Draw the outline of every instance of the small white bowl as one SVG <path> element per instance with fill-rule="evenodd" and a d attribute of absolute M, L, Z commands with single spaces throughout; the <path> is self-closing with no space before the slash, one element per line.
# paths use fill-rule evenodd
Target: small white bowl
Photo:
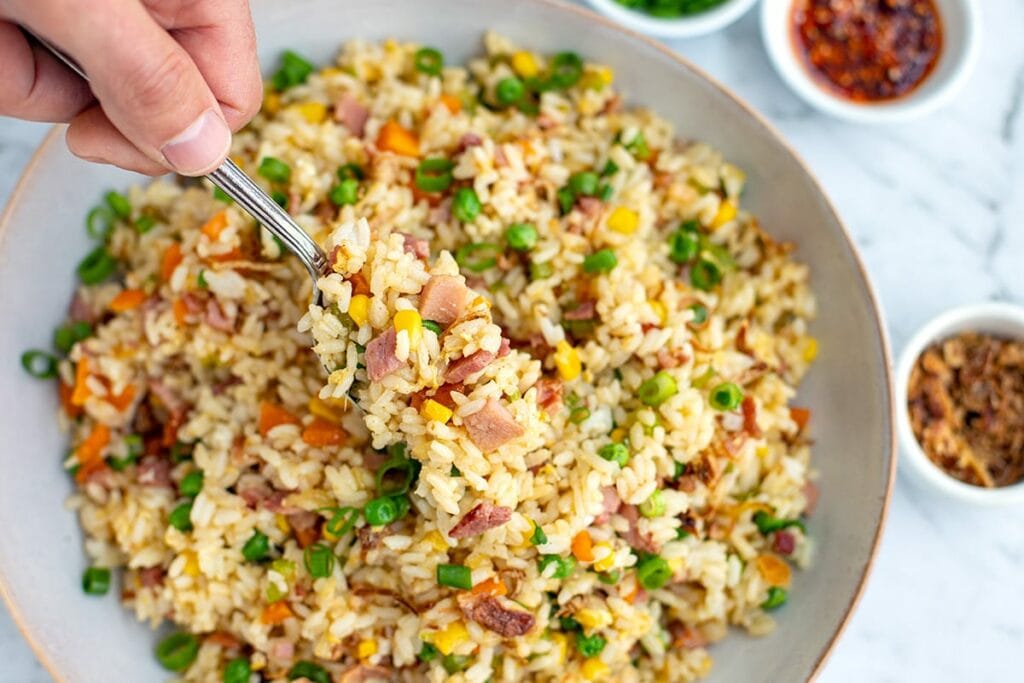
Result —
<path fill-rule="evenodd" d="M 600 12 L 629 28 L 642 33 L 663 38 L 682 38 L 699 36 L 716 31 L 734 22 L 747 12 L 757 0 L 727 0 L 721 4 L 706 11 L 690 16 L 672 19 L 655 17 L 639 11 L 630 9 L 612 0 L 586 0 L 590 5 Z"/>
<path fill-rule="evenodd" d="M 933 343 L 963 332 L 971 331 L 1018 339 L 1024 338 L 1024 307 L 1005 303 L 985 303 L 957 308 L 943 313 L 923 326 L 906 344 L 897 362 L 896 375 L 896 399 L 897 429 L 902 448 L 900 465 L 920 483 L 961 501 L 982 505 L 1006 505 L 1024 503 L 1024 481 L 1009 486 L 991 489 L 967 484 L 945 473 L 928 458 L 913 433 L 907 401 L 909 377 L 922 351 Z"/>
<path fill-rule="evenodd" d="M 980 44 L 980 14 L 976 0 L 934 0 L 942 25 L 942 50 L 937 64 L 920 85 L 904 96 L 893 100 L 871 103 L 855 103 L 828 89 L 814 78 L 796 48 L 791 23 L 794 0 L 761 0 L 761 33 L 767 52 L 777 71 L 790 88 L 810 105 L 826 113 L 855 123 L 876 124 L 900 122 L 922 117 L 949 102 L 965 84 L 976 63 Z"/>

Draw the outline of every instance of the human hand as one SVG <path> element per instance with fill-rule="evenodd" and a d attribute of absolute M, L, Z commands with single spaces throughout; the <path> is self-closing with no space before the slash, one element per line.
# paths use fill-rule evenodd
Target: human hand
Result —
<path fill-rule="evenodd" d="M 154 175 L 172 170 L 185 175 L 200 176 L 216 168 L 228 154 L 232 131 L 239 129 L 258 111 L 262 97 L 262 85 L 255 48 L 255 38 L 247 0 L 0 0 L 0 114 L 29 120 L 71 123 L 66 137 L 69 149 L 81 158 Z M 88 85 L 44 49 L 28 41 L 18 25 L 29 28 L 74 58 L 90 78 Z"/>

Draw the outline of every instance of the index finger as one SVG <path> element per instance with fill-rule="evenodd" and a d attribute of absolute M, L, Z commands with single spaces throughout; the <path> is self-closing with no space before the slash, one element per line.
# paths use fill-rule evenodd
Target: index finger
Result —
<path fill-rule="evenodd" d="M 247 0 L 142 0 L 144 4 L 157 23 L 166 28 L 191 57 L 221 105 L 225 118 L 232 130 L 237 130 L 250 120 L 259 110 L 263 94 L 262 82 L 256 49 L 256 37 Z"/>

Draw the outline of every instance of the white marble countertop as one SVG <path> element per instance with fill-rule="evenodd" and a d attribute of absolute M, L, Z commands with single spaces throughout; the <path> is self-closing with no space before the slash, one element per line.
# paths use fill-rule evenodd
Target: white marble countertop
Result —
<path fill-rule="evenodd" d="M 960 304 L 992 299 L 1024 301 L 1024 109 L 1024 3 L 1019 0 L 984 0 L 984 42 L 978 70 L 958 100 L 947 109 L 915 123 L 875 128 L 852 126 L 815 113 L 789 92 L 773 71 L 764 53 L 754 13 L 718 35 L 672 44 L 764 113 L 780 128 L 820 178 L 858 242 L 882 300 L 896 353 L 913 330 L 939 311 Z M 825 683 L 852 681 L 1020 681 L 1024 655 L 1024 509 L 1003 511 L 968 508 L 915 488 L 899 476 L 882 545 L 864 597 L 819 680 Z M 3 120 L 0 124 L 0 199 L 5 200 L 46 127 Z M 0 608 L 0 683 L 39 683 L 48 680 L 4 610 Z"/>

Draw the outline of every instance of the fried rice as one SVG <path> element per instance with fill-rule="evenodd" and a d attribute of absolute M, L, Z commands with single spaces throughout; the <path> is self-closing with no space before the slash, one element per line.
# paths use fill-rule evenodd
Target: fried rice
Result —
<path fill-rule="evenodd" d="M 771 632 L 794 567 L 807 565 L 812 551 L 802 519 L 814 505 L 806 408 L 789 406 L 818 346 L 806 328 L 815 311 L 807 270 L 740 205 L 745 175 L 701 142 L 677 139 L 668 121 L 622 102 L 610 69 L 567 53 L 543 56 L 488 33 L 484 53 L 465 67 L 440 66 L 438 53 L 414 44 L 349 42 L 332 66 L 315 71 L 293 53 L 269 87 L 263 110 L 235 139 L 232 158 L 264 183 L 329 254 L 332 272 L 319 279 L 320 302 L 305 271 L 265 229 L 205 185 L 157 181 L 110 202 L 100 253 L 91 254 L 69 315 L 79 333 L 59 369 L 62 413 L 74 447 L 66 462 L 79 487 L 68 503 L 81 519 L 91 570 L 120 569 L 120 600 L 153 628 L 172 621 L 182 634 L 156 651 L 161 663 L 187 681 L 534 680 L 695 680 L 711 670 L 713 645 L 735 625 L 756 636 Z M 86 592 L 102 593 L 93 575 Z"/>

